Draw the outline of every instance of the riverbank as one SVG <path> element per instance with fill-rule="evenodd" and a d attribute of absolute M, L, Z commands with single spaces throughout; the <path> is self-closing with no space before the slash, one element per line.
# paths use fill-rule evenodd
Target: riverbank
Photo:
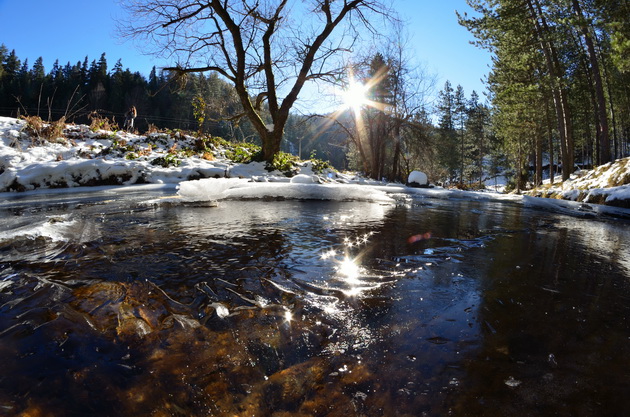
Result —
<path fill-rule="evenodd" d="M 52 125 L 34 126 L 33 122 L 0 116 L 0 192 L 21 192 L 30 190 L 95 186 L 149 184 L 179 184 L 186 181 L 214 178 L 244 179 L 253 183 L 292 183 L 294 187 L 304 188 L 304 184 L 326 183 L 340 186 L 347 184 L 353 185 L 352 195 L 357 195 L 354 186 L 361 185 L 389 186 L 391 192 L 393 187 L 433 196 L 441 196 L 447 191 L 440 188 L 429 190 L 409 189 L 399 184 L 387 184 L 366 179 L 355 173 L 340 173 L 321 166 L 315 161 L 292 162 L 290 171 L 269 169 L 263 162 L 248 162 L 252 149 L 245 144 L 233 144 L 223 141 L 202 140 L 180 131 L 157 131 L 141 135 L 113 129 L 102 120 L 102 125 Z M 528 196 L 567 200 L 626 208 L 630 208 L 630 158 L 625 158 L 590 171 L 582 171 L 573 175 L 571 180 L 551 185 L 547 184 L 527 192 Z M 483 198 L 491 193 L 474 193 L 473 199 Z M 464 191 L 450 191 L 461 197 Z"/>
<path fill-rule="evenodd" d="M 569 180 L 552 184 L 548 183 L 524 193 L 530 196 L 573 201 L 591 204 L 599 204 L 625 208 L 630 208 L 630 158 L 624 158 L 600 166 L 592 170 L 582 170 L 573 174 Z"/>

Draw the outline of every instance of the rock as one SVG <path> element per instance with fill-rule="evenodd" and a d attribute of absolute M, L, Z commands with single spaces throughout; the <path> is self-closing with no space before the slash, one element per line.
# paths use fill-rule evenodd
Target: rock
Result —
<path fill-rule="evenodd" d="M 428 178 L 426 174 L 422 172 L 418 171 L 412 171 L 409 175 L 407 183 L 407 186 L 412 187 L 428 187 L 429 185 Z"/>

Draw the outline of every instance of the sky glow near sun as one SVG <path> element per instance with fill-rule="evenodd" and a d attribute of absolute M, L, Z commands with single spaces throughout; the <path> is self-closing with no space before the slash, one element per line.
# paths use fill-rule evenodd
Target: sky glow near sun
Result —
<path fill-rule="evenodd" d="M 367 95 L 369 90 L 369 86 L 351 79 L 348 86 L 342 92 L 341 97 L 342 95 L 343 104 L 345 108 L 352 109 L 355 113 L 359 112 L 361 108 L 369 102 Z"/>

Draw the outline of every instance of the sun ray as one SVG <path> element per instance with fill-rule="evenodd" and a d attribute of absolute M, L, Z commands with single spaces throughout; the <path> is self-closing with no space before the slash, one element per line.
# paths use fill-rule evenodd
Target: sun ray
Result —
<path fill-rule="evenodd" d="M 367 95 L 369 91 L 369 86 L 353 79 L 351 79 L 347 87 L 342 91 L 342 97 L 345 108 L 352 109 L 356 113 L 360 111 L 362 106 L 367 105 L 370 101 Z"/>

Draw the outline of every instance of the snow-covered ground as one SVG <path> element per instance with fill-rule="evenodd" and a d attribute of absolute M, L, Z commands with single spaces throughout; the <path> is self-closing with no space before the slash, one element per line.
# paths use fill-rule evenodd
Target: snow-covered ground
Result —
<path fill-rule="evenodd" d="M 584 170 L 574 173 L 569 180 L 562 182 L 560 177 L 555 178 L 553 185 L 548 180 L 540 187 L 527 193 L 532 196 L 576 201 L 591 204 L 602 204 L 630 208 L 630 158 L 623 158 L 588 171 Z"/>
<path fill-rule="evenodd" d="M 214 146 L 211 153 L 194 151 L 195 137 L 179 133 L 154 133 L 146 135 L 137 135 L 121 131 L 92 131 L 87 125 L 67 125 L 62 137 L 52 140 L 44 140 L 28 134 L 25 121 L 12 118 L 0 117 L 0 192 L 11 192 L 50 188 L 66 188 L 102 185 L 165 184 L 177 184 L 185 181 L 208 178 L 239 179 L 257 183 L 264 189 L 267 183 L 279 183 L 299 185 L 322 183 L 360 185 L 376 183 L 353 174 L 346 175 L 329 170 L 314 175 L 311 162 L 304 162 L 298 168 L 298 174 L 291 178 L 278 171 L 268 172 L 260 161 L 244 164 L 234 162 L 226 157 L 226 149 Z M 361 193 L 352 193 L 353 187 L 346 187 L 343 191 L 349 194 L 348 199 L 361 199 Z M 230 188 L 238 182 L 215 182 L 222 189 Z"/>
<path fill-rule="evenodd" d="M 196 138 L 180 133 L 154 133 L 146 135 L 137 135 L 120 131 L 113 132 L 103 130 L 93 131 L 86 125 L 67 125 L 62 137 L 49 141 L 28 134 L 25 120 L 0 117 L 0 199 L 16 192 L 30 192 L 42 189 L 94 186 L 130 186 L 134 184 L 160 184 L 178 186 L 178 198 L 182 201 L 215 201 L 223 199 L 309 199 L 365 201 L 388 203 L 407 198 L 463 199 L 508 201 L 576 214 L 598 214 L 606 211 L 629 218 L 630 211 L 601 207 L 588 206 L 584 204 L 490 192 L 472 192 L 434 188 L 412 188 L 399 184 L 390 184 L 369 180 L 353 173 L 340 173 L 329 170 L 315 173 L 309 161 L 300 164 L 297 174 L 290 178 L 278 171 L 268 172 L 264 163 L 236 163 L 226 157 L 227 150 L 215 145 L 210 153 L 193 151 Z M 630 191 L 624 186 L 609 190 L 605 188 L 601 174 L 595 184 L 599 186 L 592 194 L 610 191 L 607 198 L 630 200 Z M 565 196 L 571 196 L 571 185 L 581 187 L 589 176 L 585 175 L 561 186 Z M 618 177 L 630 171 L 630 162 L 609 175 Z"/>

